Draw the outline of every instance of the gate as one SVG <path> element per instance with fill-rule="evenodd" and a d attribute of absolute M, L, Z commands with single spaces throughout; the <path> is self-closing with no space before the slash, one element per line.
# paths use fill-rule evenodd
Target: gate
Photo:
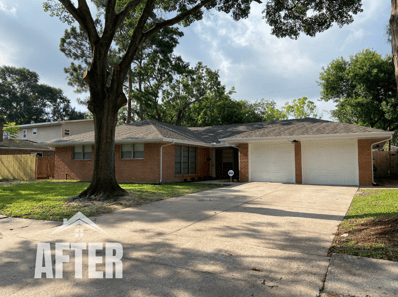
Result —
<path fill-rule="evenodd" d="M 35 171 L 36 179 L 53 179 L 54 177 L 55 158 L 56 157 L 53 156 L 49 157 L 37 157 L 36 160 L 36 167 Z"/>
<path fill-rule="evenodd" d="M 395 151 L 374 151 L 373 154 L 373 162 L 374 166 L 376 169 L 374 173 L 374 177 L 377 178 L 397 178 L 398 176 L 398 153 Z"/>

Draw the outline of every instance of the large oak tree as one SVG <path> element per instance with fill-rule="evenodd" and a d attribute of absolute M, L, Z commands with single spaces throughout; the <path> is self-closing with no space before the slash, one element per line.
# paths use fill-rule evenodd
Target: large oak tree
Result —
<path fill-rule="evenodd" d="M 72 24 L 76 20 L 87 34 L 92 55 L 91 65 L 84 75 L 84 79 L 89 88 L 90 96 L 88 108 L 93 114 L 95 125 L 95 154 L 92 181 L 89 187 L 78 196 L 85 197 L 97 195 L 104 199 L 125 194 L 124 190 L 117 184 L 115 177 L 114 153 L 115 131 L 118 110 L 127 103 L 127 99 L 123 92 L 123 84 L 132 62 L 141 44 L 146 40 L 163 29 L 178 23 L 188 25 L 202 18 L 204 11 L 214 9 L 227 13 L 231 13 L 234 20 L 238 20 L 249 16 L 251 3 L 258 0 L 173 0 L 166 1 L 146 0 L 93 0 L 103 3 L 104 15 L 105 20 L 102 34 L 99 33 L 86 0 L 77 0 L 77 7 L 71 0 L 45 1 L 45 10 L 49 10 L 63 21 Z M 353 22 L 352 15 L 361 11 L 361 0 L 268 0 L 265 6 L 265 18 L 272 28 L 272 33 L 279 37 L 286 37 L 297 38 L 301 32 L 311 36 L 330 28 L 334 22 L 341 26 Z M 127 17 L 135 19 L 134 28 L 131 32 L 128 47 L 120 63 L 114 65 L 113 69 L 108 71 L 108 54 L 118 28 L 125 22 Z M 149 29 L 145 27 L 152 13 L 161 13 L 168 18 L 153 24 Z"/>

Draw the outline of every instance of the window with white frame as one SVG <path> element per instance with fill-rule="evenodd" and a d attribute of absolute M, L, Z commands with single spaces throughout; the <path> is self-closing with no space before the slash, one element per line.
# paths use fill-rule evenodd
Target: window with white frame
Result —
<path fill-rule="evenodd" d="M 70 130 L 66 129 L 65 131 L 64 129 L 64 135 L 66 136 L 70 136 Z"/>
<path fill-rule="evenodd" d="M 25 139 L 27 138 L 27 129 L 24 129 L 23 131 L 22 138 Z"/>
<path fill-rule="evenodd" d="M 32 135 L 36 136 L 37 134 L 37 129 L 35 128 L 36 129 L 32 129 Z"/>
<path fill-rule="evenodd" d="M 134 144 L 122 144 L 121 147 L 121 159 L 143 159 L 144 157 L 144 144 L 142 143 L 138 143 Z"/>
<path fill-rule="evenodd" d="M 75 146 L 73 149 L 73 159 L 76 160 L 91 160 L 92 148 L 92 146 L 90 145 L 86 145 L 84 146 Z"/>
<path fill-rule="evenodd" d="M 177 175 L 192 174 L 196 174 L 196 154 L 197 152 L 196 147 L 180 146 L 175 146 L 175 174 Z"/>

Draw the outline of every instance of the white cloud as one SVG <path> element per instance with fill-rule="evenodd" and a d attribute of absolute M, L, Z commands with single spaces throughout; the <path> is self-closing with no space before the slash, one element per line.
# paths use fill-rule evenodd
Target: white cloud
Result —
<path fill-rule="evenodd" d="M 12 56 L 13 51 L 11 48 L 6 45 L 2 43 L 0 43 L 0 65 L 3 65 L 14 66 L 14 63 L 12 63 L 13 55 Z"/>
<path fill-rule="evenodd" d="M 256 58 L 256 61 L 246 62 L 246 68 L 249 69 L 250 67 L 261 68 L 269 73 L 273 73 L 287 78 L 291 78 L 319 67 L 311 58 L 308 54 L 310 51 L 308 46 L 300 50 L 297 44 L 307 42 L 303 40 L 295 41 L 287 38 L 283 39 L 279 39 L 271 34 L 271 30 L 262 17 L 261 9 L 254 7 L 253 12 L 248 19 L 238 21 L 238 23 L 233 21 L 231 17 L 222 13 L 217 13 L 217 22 L 207 19 L 197 24 L 194 29 L 196 33 L 207 45 L 215 64 L 216 68 L 222 69 L 225 74 L 233 73 L 235 76 L 235 67 L 240 66 L 244 66 L 237 57 L 228 57 L 229 49 L 237 51 L 246 52 Z M 228 51 L 225 44 L 228 44 Z M 222 51 L 221 47 L 226 50 Z"/>
<path fill-rule="evenodd" d="M 11 14 L 15 15 L 16 13 L 16 7 L 14 6 L 15 4 L 11 7 L 11 1 L 1 0 L 0 1 L 0 11 L 4 12 L 8 14 Z M 6 3 L 9 2 L 8 4 Z"/>
<path fill-rule="evenodd" d="M 346 26 L 342 29 L 350 32 L 345 39 L 346 44 L 363 39 L 367 35 L 371 32 L 366 32 L 362 28 L 368 24 L 375 21 L 379 16 L 383 14 L 383 10 L 390 9 L 390 4 L 385 1 L 364 0 L 362 8 L 363 8 L 363 12 L 358 14 L 354 16 L 354 22 Z M 386 18 L 386 26 L 388 22 Z"/>

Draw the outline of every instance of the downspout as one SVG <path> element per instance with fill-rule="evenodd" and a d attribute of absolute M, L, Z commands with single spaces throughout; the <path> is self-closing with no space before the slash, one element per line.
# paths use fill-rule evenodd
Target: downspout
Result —
<path fill-rule="evenodd" d="M 374 179 L 373 164 L 373 145 L 381 143 L 388 141 L 392 139 L 392 136 L 390 136 L 390 138 L 385 140 L 374 143 L 371 144 L 371 166 L 372 170 L 371 168 L 372 172 L 372 186 L 374 183 Z"/>
<path fill-rule="evenodd" d="M 162 148 L 168 146 L 172 145 L 176 142 L 174 141 L 171 143 L 167 144 L 160 147 L 160 179 L 159 183 L 162 183 Z"/>

